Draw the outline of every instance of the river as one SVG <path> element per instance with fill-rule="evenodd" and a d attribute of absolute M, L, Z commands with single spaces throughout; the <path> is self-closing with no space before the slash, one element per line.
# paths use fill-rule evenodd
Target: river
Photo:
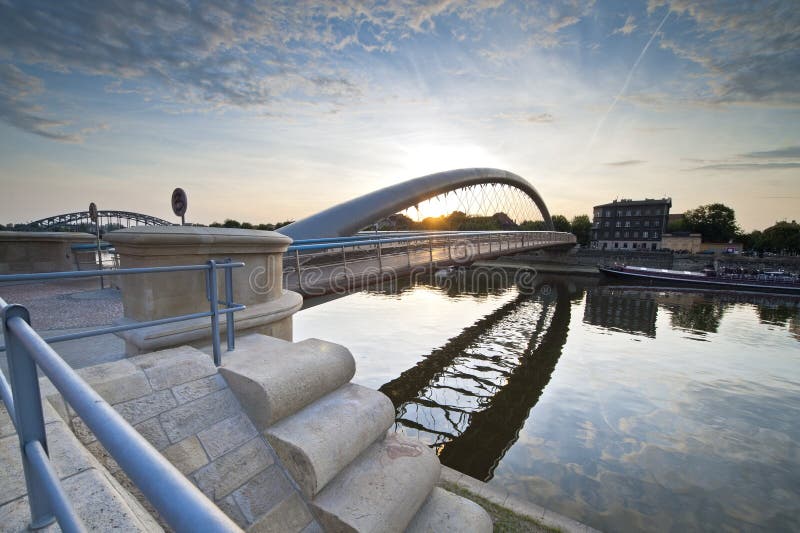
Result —
<path fill-rule="evenodd" d="M 691 530 L 798 531 L 800 523 L 800 300 L 768 296 L 650 290 L 598 285 L 596 280 L 556 277 L 516 280 L 491 274 L 469 271 L 444 279 L 407 280 L 311 305 L 294 315 L 295 340 L 316 337 L 343 344 L 351 350 L 358 364 L 354 382 L 382 390 L 395 403 L 397 428 L 435 448 L 443 464 L 508 490 L 513 494 L 600 529 L 610 531 L 678 531 Z"/>

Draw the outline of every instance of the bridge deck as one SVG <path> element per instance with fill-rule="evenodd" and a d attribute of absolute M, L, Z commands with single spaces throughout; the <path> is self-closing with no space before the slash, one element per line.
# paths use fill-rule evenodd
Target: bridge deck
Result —
<path fill-rule="evenodd" d="M 448 266 L 468 265 L 479 259 L 489 259 L 522 252 L 550 248 L 556 248 L 574 245 L 574 236 L 567 234 L 556 234 L 547 240 L 524 239 L 521 232 L 503 234 L 489 234 L 485 237 L 459 238 L 456 234 L 446 238 L 439 237 L 405 243 L 399 242 L 382 245 L 380 249 L 375 245 L 350 246 L 327 249 L 320 253 L 304 254 L 298 251 L 288 251 L 284 258 L 284 288 L 302 293 L 306 296 L 318 296 L 330 293 L 343 293 L 382 281 L 392 280 L 415 272 L 435 271 Z"/>

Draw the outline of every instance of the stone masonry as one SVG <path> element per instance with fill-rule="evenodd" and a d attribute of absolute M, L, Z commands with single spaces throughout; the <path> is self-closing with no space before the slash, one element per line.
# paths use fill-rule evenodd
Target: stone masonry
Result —
<path fill-rule="evenodd" d="M 294 483 L 277 461 L 274 453 L 264 437 L 259 434 L 207 354 L 190 347 L 180 347 L 81 369 L 77 372 L 159 451 L 240 526 L 251 531 L 320 531 Z M 70 426 L 80 441 L 106 468 L 154 517 L 158 515 L 81 420 L 62 400 L 55 389 L 43 380 L 43 393 Z"/>

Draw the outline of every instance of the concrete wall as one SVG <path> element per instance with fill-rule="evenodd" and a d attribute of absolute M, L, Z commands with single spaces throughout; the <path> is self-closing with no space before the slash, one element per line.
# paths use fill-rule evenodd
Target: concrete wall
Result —
<path fill-rule="evenodd" d="M 685 250 L 691 253 L 697 253 L 701 251 L 702 238 L 701 234 L 697 233 L 696 234 L 684 235 L 664 234 L 661 243 L 661 247 L 664 248 L 675 251 L 680 251 Z"/>
<path fill-rule="evenodd" d="M 580 249 L 573 255 L 568 257 L 577 264 L 591 266 L 602 265 L 623 264 L 656 268 L 672 268 L 673 264 L 673 256 L 671 252 L 653 251 L 637 251 Z"/>
<path fill-rule="evenodd" d="M 0 231 L 0 274 L 13 274 L 70 271 L 75 270 L 75 262 L 71 246 L 75 244 L 95 242 L 95 236 L 85 233 L 49 232 L 18 232 Z"/>

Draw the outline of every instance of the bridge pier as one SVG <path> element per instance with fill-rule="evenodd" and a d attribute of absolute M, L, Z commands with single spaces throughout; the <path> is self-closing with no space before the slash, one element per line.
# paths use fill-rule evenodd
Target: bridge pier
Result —
<path fill-rule="evenodd" d="M 260 333 L 287 340 L 292 339 L 292 316 L 303 305 L 300 294 L 282 289 L 282 256 L 291 242 L 289 238 L 273 232 L 224 228 L 165 226 L 144 226 L 110 232 L 105 238 L 114 245 L 119 256 L 121 268 L 131 268 L 203 264 L 212 259 L 222 262 L 228 259 L 246 264 L 243 268 L 233 269 L 233 302 L 246 305 L 247 309 L 234 313 L 234 326 L 237 333 Z M 140 322 L 185 314 L 209 311 L 205 288 L 205 272 L 148 273 L 121 277 L 117 281 L 121 287 L 125 322 Z M 119 333 L 125 339 L 127 355 L 133 355 L 186 344 L 202 347 L 210 343 L 212 331 L 209 318 L 198 319 L 137 329 Z M 217 277 L 218 293 L 222 299 L 225 292 L 224 274 L 220 271 Z M 223 318 L 220 322 L 221 333 L 226 333 L 226 322 Z"/>

